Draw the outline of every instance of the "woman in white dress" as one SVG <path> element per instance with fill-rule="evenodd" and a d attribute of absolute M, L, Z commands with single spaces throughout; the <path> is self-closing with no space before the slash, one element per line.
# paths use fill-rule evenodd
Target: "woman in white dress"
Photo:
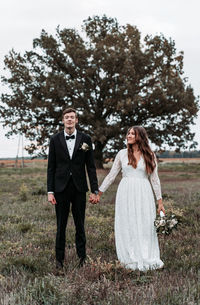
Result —
<path fill-rule="evenodd" d="M 115 239 L 117 256 L 120 262 L 127 268 L 144 271 L 151 269 L 158 269 L 163 267 L 163 263 L 160 258 L 160 254 L 158 240 L 154 223 L 156 215 L 155 196 L 158 204 L 158 214 L 161 211 L 165 212 L 162 200 L 160 182 L 157 171 L 157 165 L 156 158 L 149 145 L 147 134 L 144 128 L 140 126 L 134 126 L 129 129 L 126 137 L 127 141 L 127 149 L 120 150 L 116 156 L 112 167 L 109 173 L 105 178 L 99 189 L 99 196 L 109 188 L 121 169 L 122 171 L 122 179 L 119 184 L 116 196 L 115 217 Z"/>

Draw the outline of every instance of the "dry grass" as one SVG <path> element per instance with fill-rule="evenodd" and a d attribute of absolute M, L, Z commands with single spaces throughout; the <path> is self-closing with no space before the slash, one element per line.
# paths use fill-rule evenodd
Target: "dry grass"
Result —
<path fill-rule="evenodd" d="M 165 164 L 168 163 L 183 163 L 188 164 L 193 163 L 200 164 L 200 158 L 160 158 L 159 161 Z M 41 159 L 33 159 L 33 160 L 24 158 L 24 163 L 25 167 L 29 167 L 33 168 L 38 167 L 45 167 L 47 164 L 47 160 Z M 21 158 L 19 158 L 16 165 L 16 161 L 13 159 L 5 159 L 0 160 L 0 167 L 8 168 L 11 167 L 16 167 L 20 168 L 22 166 L 22 162 Z M 108 167 L 109 169 L 110 165 L 108 164 L 107 163 L 105 167 Z"/>
<path fill-rule="evenodd" d="M 176 213 L 182 214 L 183 223 L 178 230 L 168 237 L 160 236 L 159 238 L 162 260 L 166 263 L 163 271 L 150 271 L 146 273 L 124 269 L 117 260 L 115 250 L 113 226 L 114 222 L 114 205 L 116 189 L 120 179 L 119 175 L 115 182 L 103 196 L 101 204 L 95 206 L 88 204 L 86 212 L 86 224 L 88 261 L 82 269 L 76 269 L 77 260 L 74 242 L 74 230 L 73 221 L 70 216 L 67 233 L 67 240 L 65 270 L 65 276 L 55 276 L 54 244 L 55 240 L 55 215 L 54 208 L 47 203 L 46 195 L 42 195 L 46 188 L 46 169 L 42 167 L 20 169 L 8 168 L 0 168 L 0 206 L 1 210 L 0 217 L 0 236 L 1 240 L 0 249 L 0 305 L 38 305 L 42 304 L 49 305 L 134 305 L 187 305 L 200 304 L 199 281 L 199 250 L 198 246 L 200 230 L 200 188 L 200 170 L 199 165 L 187 164 L 166 164 L 160 163 L 160 174 L 166 210 L 174 209 Z M 106 174 L 107 170 L 102 170 L 98 172 L 100 182 Z"/>
<path fill-rule="evenodd" d="M 19 168 L 22 167 L 22 161 L 20 157 L 17 161 L 13 159 L 5 159 L 0 160 L 0 167 L 6 168 L 15 167 Z M 47 160 L 41 159 L 32 159 L 34 160 L 28 159 L 24 159 L 24 167 L 33 167 L 31 168 L 40 167 L 45 167 L 47 164 Z"/>
<path fill-rule="evenodd" d="M 167 163 L 183 163 L 187 164 L 194 163 L 200 164 L 200 158 L 160 158 L 160 160 L 159 158 L 160 162 Z"/>

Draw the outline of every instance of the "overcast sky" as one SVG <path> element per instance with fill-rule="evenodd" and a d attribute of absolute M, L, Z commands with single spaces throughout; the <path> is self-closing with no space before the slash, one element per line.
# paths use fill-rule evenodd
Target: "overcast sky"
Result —
<path fill-rule="evenodd" d="M 13 48 L 17 51 L 22 53 L 26 50 L 32 49 L 32 42 L 34 38 L 39 37 L 42 29 L 44 29 L 49 33 L 55 33 L 55 28 L 59 25 L 63 27 L 80 29 L 82 23 L 88 16 L 101 15 L 105 14 L 109 17 L 115 17 L 121 25 L 126 24 L 136 25 L 143 36 L 149 34 L 163 33 L 165 37 L 170 37 L 175 40 L 177 51 L 184 51 L 184 67 L 185 75 L 194 89 L 195 95 L 200 95 L 199 77 L 200 63 L 200 19 L 199 15 L 200 9 L 200 0 L 170 0 L 166 1 L 154 0 L 123 0 L 119 1 L 113 0 L 75 0 L 71 1 L 63 0 L 7 0 L 0 3 L 0 38 L 1 42 L 0 55 L 0 75 L 3 75 L 3 60 L 5 55 Z M 5 132 L 0 125 L 0 158 L 5 157 L 16 157 L 18 138 L 5 139 Z M 200 112 L 196 124 L 192 129 L 196 133 L 195 140 L 199 143 L 198 148 L 200 150 Z M 1 92 L 6 90 L 0 86 Z"/>

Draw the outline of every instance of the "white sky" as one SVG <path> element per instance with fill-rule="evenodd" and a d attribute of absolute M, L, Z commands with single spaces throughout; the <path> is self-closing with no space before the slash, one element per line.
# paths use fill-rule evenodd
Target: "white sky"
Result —
<path fill-rule="evenodd" d="M 88 16 L 101 15 L 105 14 L 109 17 L 115 17 L 121 25 L 126 24 L 136 25 L 142 35 L 150 34 L 163 33 L 165 37 L 170 37 L 175 40 L 177 51 L 184 51 L 184 67 L 185 75 L 194 89 L 195 95 L 200 95 L 199 81 L 200 59 L 200 19 L 199 15 L 200 9 L 200 0 L 170 0 L 166 1 L 154 0 L 125 0 L 121 1 L 111 0 L 75 0 L 71 1 L 63 0 L 7 0 L 0 3 L 0 39 L 1 43 L 0 54 L 0 75 L 3 75 L 3 61 L 4 57 L 13 47 L 15 51 L 23 53 L 26 50 L 32 49 L 32 43 L 33 39 L 39 37 L 42 29 L 44 29 L 49 33 L 55 33 L 55 29 L 59 24 L 61 28 L 75 28 L 79 29 L 83 22 Z M 17 152 L 17 146 L 18 138 L 14 137 L 8 140 L 5 136 L 5 131 L 0 125 L 0 158 L 5 157 L 15 157 Z M 195 139 L 199 144 L 197 149 L 200 149 L 200 112 L 196 124 L 192 129 L 196 134 Z M 1 92 L 6 90 L 0 86 Z"/>

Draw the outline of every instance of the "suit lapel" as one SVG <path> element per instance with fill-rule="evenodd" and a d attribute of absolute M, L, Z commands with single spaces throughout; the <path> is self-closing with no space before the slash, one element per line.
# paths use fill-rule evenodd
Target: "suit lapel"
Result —
<path fill-rule="evenodd" d="M 79 147 L 82 137 L 82 133 L 78 131 L 77 130 L 76 140 L 73 153 L 72 158 L 73 159 Z"/>
<path fill-rule="evenodd" d="M 70 158 L 69 152 L 68 149 L 65 138 L 64 133 L 64 131 L 62 131 L 59 135 L 60 140 L 62 145 L 64 149 L 67 153 L 68 157 Z"/>

